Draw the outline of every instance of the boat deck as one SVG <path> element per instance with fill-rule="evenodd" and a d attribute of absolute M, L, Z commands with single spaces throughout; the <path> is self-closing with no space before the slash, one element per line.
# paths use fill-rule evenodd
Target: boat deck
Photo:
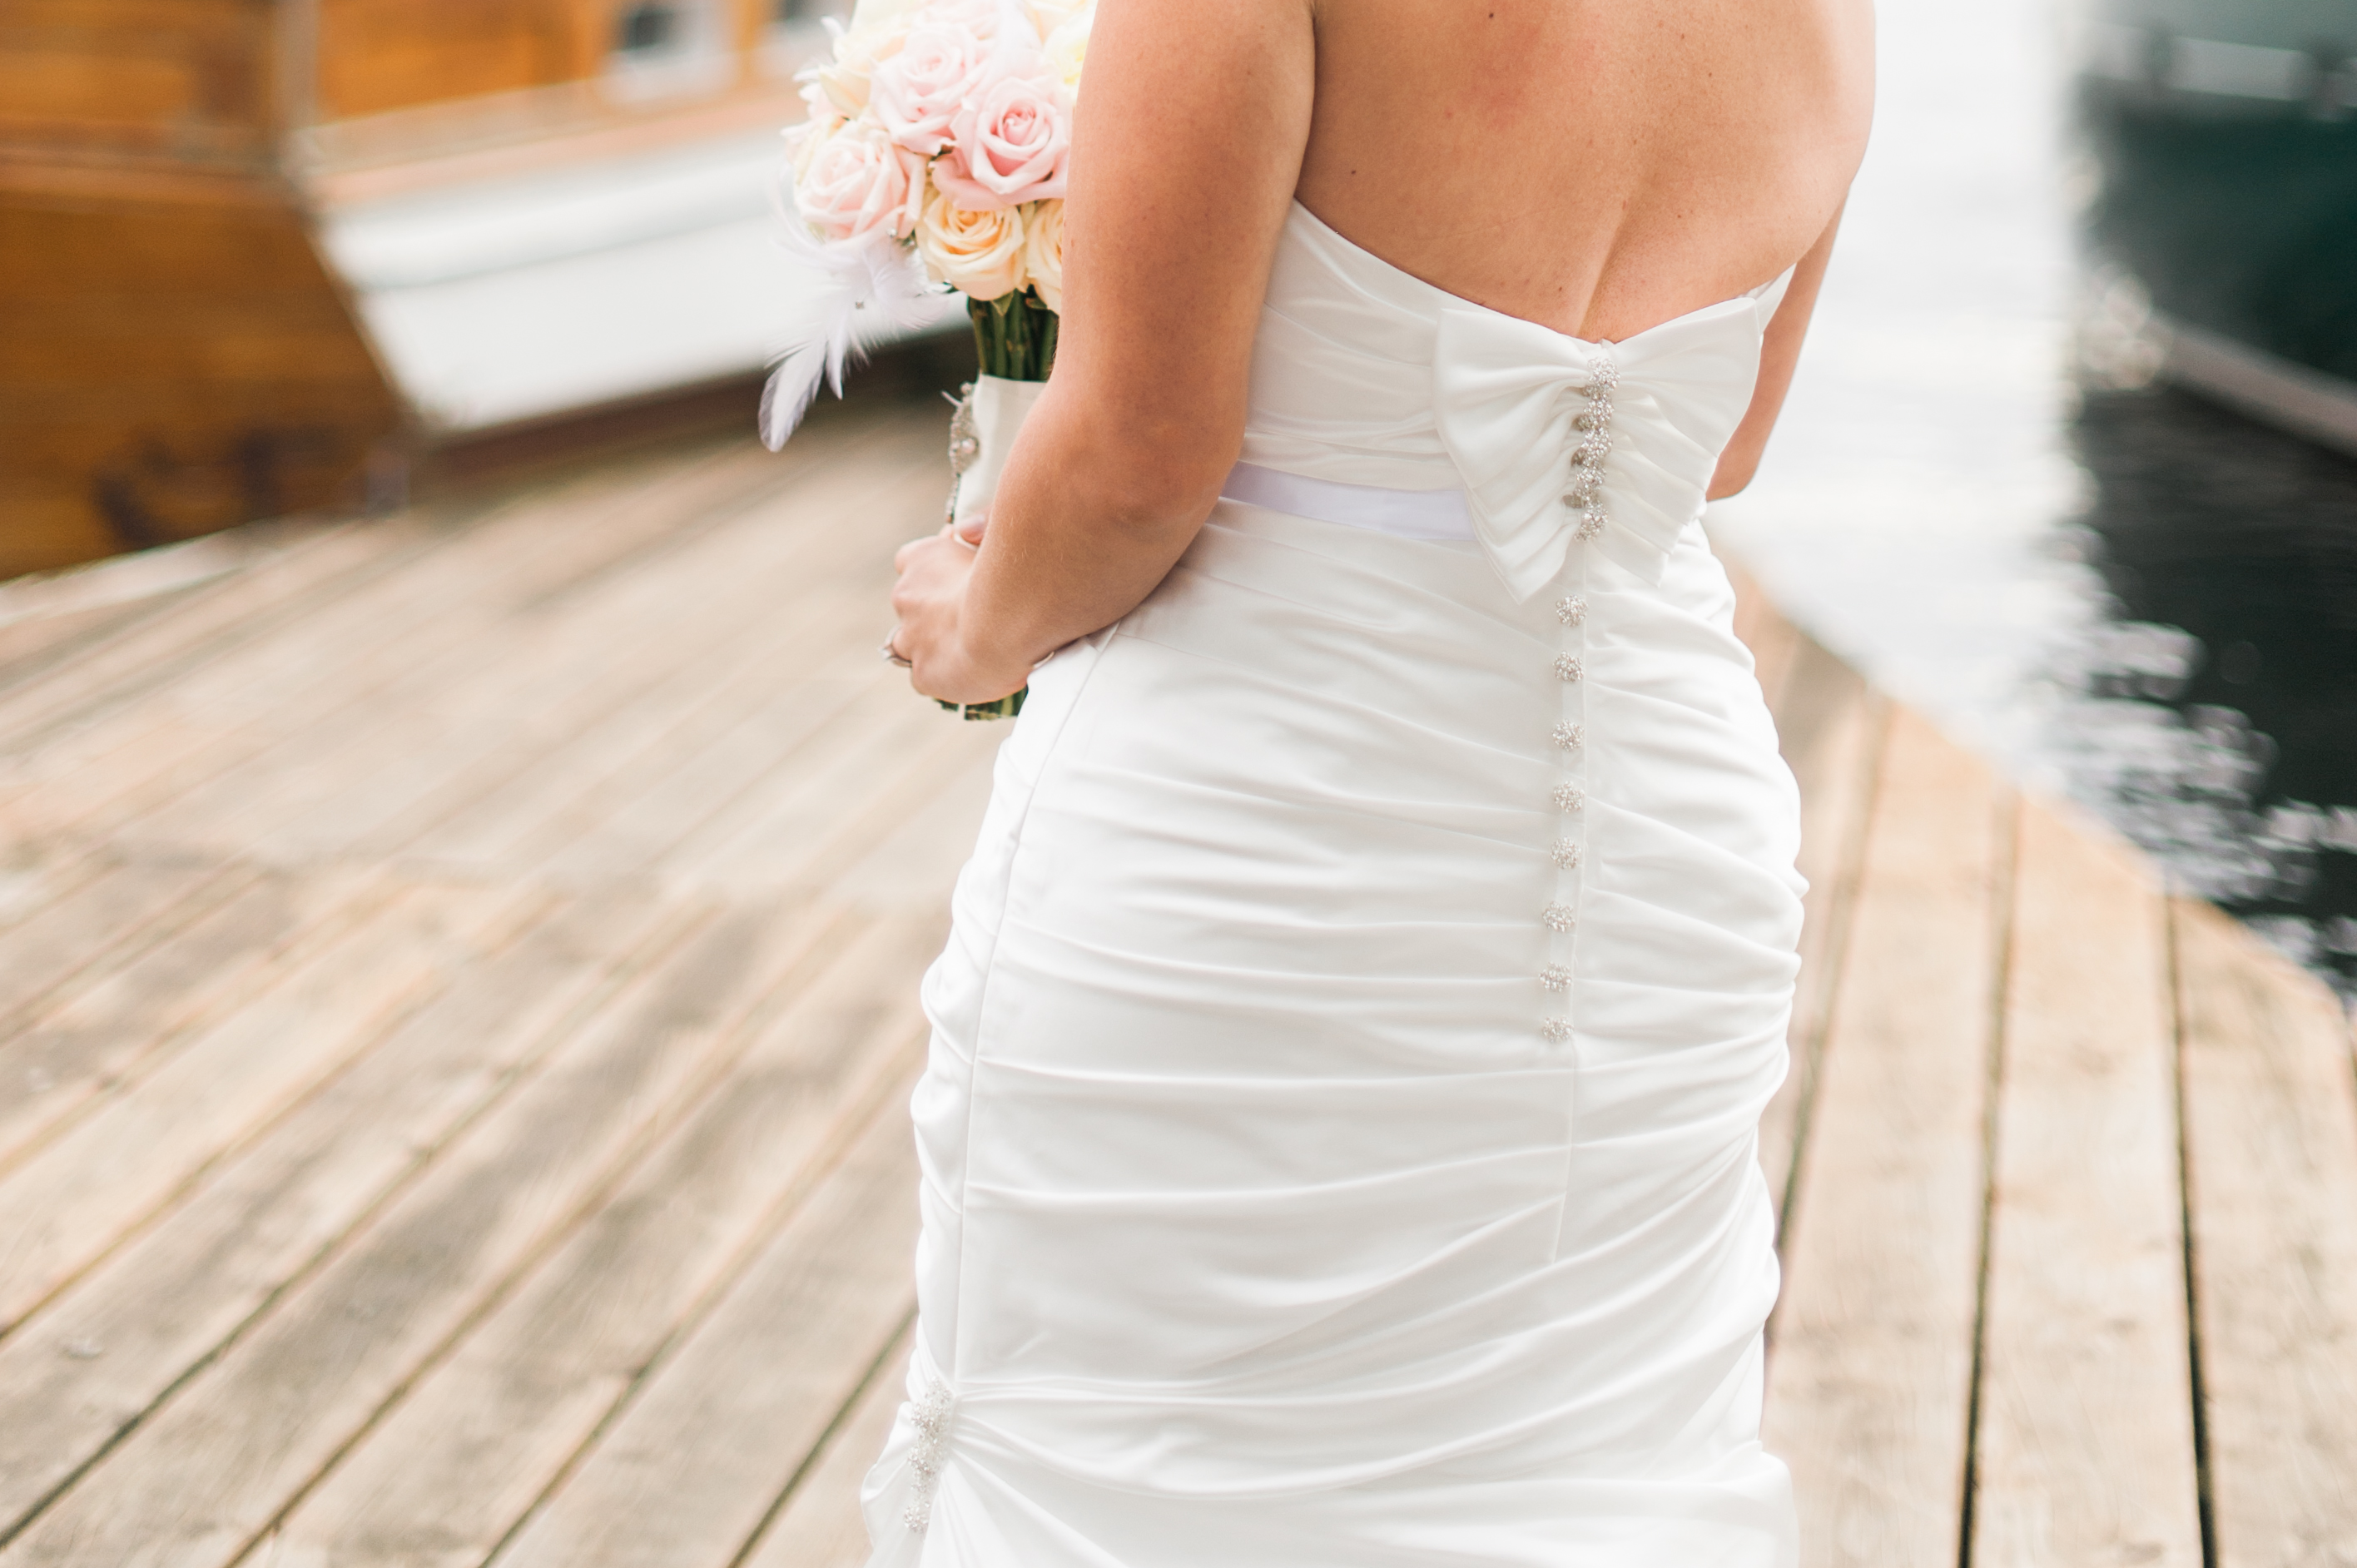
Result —
<path fill-rule="evenodd" d="M 940 404 L 910 398 L 828 411 L 780 457 L 740 441 L 680 441 L 368 522 L 253 530 L 0 594 L 0 1566 L 833 1568 L 865 1557 L 852 1494 L 896 1402 L 915 1224 L 906 1098 L 924 1045 L 914 980 L 942 936 L 946 887 L 977 825 L 997 727 L 949 721 L 875 658 L 891 548 L 937 518 L 943 485 Z M 1762 1142 L 1786 1214 L 1787 1293 L 1773 1328 L 1767 1428 L 1798 1478 L 1810 1564 L 2338 1564 L 2357 1551 L 2357 1078 L 2335 1002 L 2211 910 L 2167 896 L 2135 854 L 2051 806 L 2020 800 L 1918 716 L 1880 697 L 1753 596 L 1742 613 L 1805 798 L 1809 915 L 1792 1076 Z"/>

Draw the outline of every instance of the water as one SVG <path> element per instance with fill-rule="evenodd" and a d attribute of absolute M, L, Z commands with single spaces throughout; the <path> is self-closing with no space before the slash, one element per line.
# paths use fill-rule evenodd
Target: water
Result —
<path fill-rule="evenodd" d="M 2157 854 L 2178 884 L 2217 899 L 2357 1000 L 2357 466 L 2178 392 L 2084 390 L 2072 372 L 2071 326 L 2085 279 L 2075 240 L 2094 181 L 2071 134 L 2059 9 L 2040 0 L 1921 0 L 1882 11 L 1878 124 L 1787 413 L 1752 490 L 1711 510 L 1711 528 L 1802 626 L 2030 788 L 2073 798 Z"/>

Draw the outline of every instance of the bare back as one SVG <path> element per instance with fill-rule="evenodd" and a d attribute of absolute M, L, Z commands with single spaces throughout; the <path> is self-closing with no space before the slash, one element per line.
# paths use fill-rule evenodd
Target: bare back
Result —
<path fill-rule="evenodd" d="M 1618 338 L 1768 281 L 1810 249 L 1836 212 L 1863 151 L 1871 104 L 1872 14 L 1861 0 L 1320 0 L 1316 8 L 1316 91 L 1297 197 L 1325 221 L 1398 266 L 1472 301 L 1587 338 Z"/>

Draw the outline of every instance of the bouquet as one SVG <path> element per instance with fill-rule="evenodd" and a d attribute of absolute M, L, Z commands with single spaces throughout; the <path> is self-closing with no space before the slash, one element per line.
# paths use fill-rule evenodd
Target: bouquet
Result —
<path fill-rule="evenodd" d="M 787 244 L 827 278 L 813 324 L 784 354 L 763 395 L 762 433 L 773 450 L 792 433 L 823 380 L 839 393 L 846 358 L 883 334 L 920 325 L 943 290 L 965 296 L 981 371 L 958 403 L 952 421 L 950 521 L 962 523 L 988 508 L 1004 459 L 1054 360 L 1061 295 L 1063 204 L 1071 120 L 1094 0 L 861 0 L 847 28 L 831 21 L 832 57 L 802 75 L 807 119 L 788 132 L 792 155 Z M 1020 710 L 1021 692 L 998 703 L 965 706 L 968 718 L 1000 717 Z"/>

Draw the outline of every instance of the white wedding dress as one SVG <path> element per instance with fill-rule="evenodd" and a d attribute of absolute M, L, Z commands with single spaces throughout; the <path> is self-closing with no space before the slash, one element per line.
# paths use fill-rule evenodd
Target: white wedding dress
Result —
<path fill-rule="evenodd" d="M 936 1031 L 914 1110 L 923 1170 L 919 1327 L 901 1418 L 865 1490 L 877 1564 L 929 1568 L 1765 1568 L 1795 1561 L 1788 1476 L 1759 1443 L 1762 1326 L 1778 1283 L 1755 1124 L 1781 1078 L 1798 930 L 1797 800 L 1698 518 L 1713 462 L 1747 406 L 1778 284 L 1604 346 L 1466 303 L 1355 247 L 1297 205 L 1288 219 L 1259 328 L 1243 459 L 1196 542 L 1141 607 L 1038 670 L 924 997 Z"/>

